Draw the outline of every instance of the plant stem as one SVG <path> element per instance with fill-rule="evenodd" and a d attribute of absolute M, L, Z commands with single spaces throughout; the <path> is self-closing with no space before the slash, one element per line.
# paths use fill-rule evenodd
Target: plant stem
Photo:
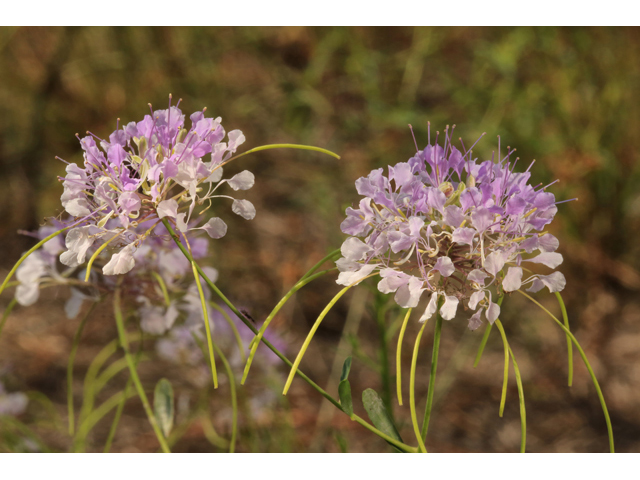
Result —
<path fill-rule="evenodd" d="M 245 367 L 241 381 L 241 384 L 244 385 L 254 358 L 261 340 L 268 327 L 277 314 L 281 309 L 294 294 L 304 286 L 317 278 L 325 274 L 330 270 L 326 270 L 316 274 L 306 275 L 291 288 L 273 309 L 265 320 L 258 333 L 252 340 L 250 353 L 247 361 Z"/>
<path fill-rule="evenodd" d="M 382 400 L 392 419 L 393 417 L 393 411 L 391 401 L 392 390 L 391 385 L 391 379 L 388 354 L 387 329 L 385 320 L 387 309 L 385 308 L 380 308 L 380 301 L 377 301 L 376 316 L 376 321 L 378 329 L 378 333 L 380 342 L 379 346 L 380 364 L 380 372 L 382 387 Z"/>
<path fill-rule="evenodd" d="M 315 333 L 326 315 L 339 299 L 350 289 L 352 285 L 350 285 L 339 291 L 326 306 L 320 314 L 312 327 L 303 344 L 295 360 L 292 368 L 285 384 L 283 395 L 286 395 L 290 387 L 296 372 L 309 345 Z"/>
<path fill-rule="evenodd" d="M 18 268 L 26 259 L 30 255 L 50 240 L 69 229 L 77 225 L 79 222 L 76 223 L 55 232 L 41 240 L 24 254 L 12 268 L 8 274 L 0 287 L 0 294 L 4 291 L 9 281 L 12 277 Z"/>
<path fill-rule="evenodd" d="M 94 309 L 98 302 L 94 302 L 90 307 L 82 319 L 74 336 L 67 366 L 67 402 L 68 410 L 69 434 L 72 438 L 74 435 L 74 414 L 73 391 L 73 371 L 75 358 L 82 334 L 85 326 Z"/>
<path fill-rule="evenodd" d="M 2 318 L 0 322 L 0 336 L 2 332 L 5 324 L 7 320 L 13 309 L 17 303 L 17 302 L 16 298 L 13 298 L 9 303 L 4 312 Z"/>
<path fill-rule="evenodd" d="M 218 388 L 218 384 L 217 371 L 215 362 L 214 351 L 211 333 L 211 327 L 209 323 L 207 303 L 205 298 L 197 268 L 194 260 L 191 263 L 195 281 L 201 302 L 201 304 L 207 340 L 211 371 L 212 371 L 212 379 L 215 390 Z"/>
<path fill-rule="evenodd" d="M 477 367 L 481 358 L 492 328 L 492 324 L 488 323 L 482 338 L 474 363 L 473 368 Z"/>
<path fill-rule="evenodd" d="M 258 329 L 243 315 L 238 310 L 226 297 L 208 277 L 204 271 L 196 264 L 199 273 L 213 292 L 217 294 L 222 300 L 254 334 L 258 334 Z M 382 438 L 393 444 L 405 452 L 416 452 L 415 448 L 397 441 L 380 431 L 370 424 L 355 414 L 350 418 Z M 296 373 L 315 390 L 342 412 L 346 414 L 338 401 L 329 394 L 305 374 L 301 370 L 297 369 Z M 193 259 L 187 249 L 183 246 L 175 232 L 166 218 L 163 218 L 163 223 L 178 247 L 189 261 L 193 263 Z M 267 340 L 263 338 L 260 340 L 289 367 L 293 367 L 293 363 Z"/>
<path fill-rule="evenodd" d="M 238 330 L 234 322 L 228 314 L 227 312 L 214 302 L 210 300 L 209 305 L 220 313 L 228 324 L 232 331 L 235 339 L 238 346 L 241 358 L 241 362 L 246 363 L 246 356 L 244 344 L 241 338 Z"/>
<path fill-rule="evenodd" d="M 407 325 L 413 308 L 409 308 L 405 316 L 400 332 L 397 345 L 396 356 L 396 378 L 397 396 L 399 405 L 402 406 L 403 405 L 402 394 L 402 389 L 401 360 L 401 356 L 402 344 Z"/>
<path fill-rule="evenodd" d="M 234 374 L 227 359 L 218 346 L 214 343 L 213 345 L 216 352 L 221 359 L 229 380 L 229 385 L 231 393 L 232 413 L 232 433 L 229 448 L 229 453 L 234 453 L 236 443 L 238 428 L 238 414 L 237 395 Z"/>
<path fill-rule="evenodd" d="M 426 440 L 433 404 L 433 399 L 435 391 L 435 383 L 439 351 L 442 325 L 443 318 L 437 310 L 436 315 L 436 321 L 432 354 L 431 367 L 427 399 L 422 427 L 421 436 L 426 443 Z"/>
<path fill-rule="evenodd" d="M 499 330 L 504 343 L 511 357 L 514 369 L 518 391 L 520 409 L 521 427 L 521 442 L 520 453 L 525 453 L 526 443 L 526 412 L 524 394 L 521 376 L 514 354 L 508 342 L 502 325 L 499 319 L 496 319 L 495 324 Z"/>
<path fill-rule="evenodd" d="M 156 419 L 148 401 L 146 394 L 138 376 L 135 363 L 129 351 L 129 346 L 121 310 L 120 301 L 120 286 L 118 285 L 115 290 L 114 299 L 114 314 L 116 321 L 120 342 L 129 366 L 130 373 L 138 394 L 142 402 L 149 421 L 164 453 L 170 453 L 170 450 L 162 433 L 157 423 Z"/>
<path fill-rule="evenodd" d="M 602 407 L 606 422 L 609 440 L 610 453 L 614 453 L 614 441 L 611 422 L 608 410 L 604 398 L 603 394 L 596 377 L 587 358 L 585 353 L 576 338 L 552 313 L 529 295 L 519 290 L 517 291 L 527 298 L 539 307 L 551 317 L 565 332 L 571 339 L 578 350 L 581 357 L 590 375 Z"/>
<path fill-rule="evenodd" d="M 568 386 L 571 387 L 573 380 L 573 355 L 572 342 L 570 336 L 566 335 L 567 346 L 568 356 Z M 557 298 L 560 305 L 561 310 L 565 327 L 570 330 L 569 320 L 565 304 L 562 297 L 559 292 L 554 292 Z"/>
<path fill-rule="evenodd" d="M 415 381 L 417 360 L 420 341 L 425 327 L 426 327 L 427 321 L 425 321 L 418 334 L 415 341 L 412 359 L 410 375 L 410 406 L 411 418 L 414 430 L 419 446 L 421 452 L 427 453 L 426 447 L 418 424 L 415 401 Z"/>

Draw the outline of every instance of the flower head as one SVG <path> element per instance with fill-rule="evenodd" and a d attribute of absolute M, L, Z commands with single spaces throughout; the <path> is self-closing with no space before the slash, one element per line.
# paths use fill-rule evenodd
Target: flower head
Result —
<path fill-rule="evenodd" d="M 87 252 L 93 245 L 98 246 L 108 242 L 113 258 L 103 266 L 105 275 L 116 275 L 129 272 L 135 264 L 135 252 L 146 238 L 152 235 L 157 224 L 166 216 L 183 234 L 188 231 L 203 230 L 213 238 L 220 238 L 226 234 L 227 227 L 223 220 L 217 217 L 200 226 L 193 211 L 199 206 L 207 205 L 202 211 L 207 210 L 214 198 L 232 199 L 232 212 L 251 220 L 255 215 L 255 209 L 249 201 L 235 199 L 228 195 L 221 195 L 216 191 L 227 182 L 233 191 L 250 189 L 255 182 L 252 172 L 244 171 L 229 179 L 222 179 L 222 167 L 246 139 L 240 130 L 233 130 L 226 135 L 220 118 L 205 117 L 205 110 L 191 114 L 191 128 L 185 127 L 185 117 L 177 106 L 171 106 L 171 100 L 168 109 L 152 111 L 139 122 L 133 122 L 118 128 L 105 140 L 91 134 L 79 140 L 84 153 L 84 166 L 68 163 L 65 177 L 61 178 L 65 190 L 60 198 L 68 215 L 84 220 L 81 225 L 69 231 L 66 237 L 66 250 L 60 257 L 61 263 L 75 268 L 87 261 Z M 143 232 L 138 227 L 143 224 L 149 226 Z"/>
<path fill-rule="evenodd" d="M 482 313 L 492 324 L 501 312 L 492 292 L 500 294 L 517 290 L 526 285 L 534 292 L 546 287 L 552 292 L 563 290 L 565 283 L 564 276 L 559 271 L 546 275 L 532 274 L 523 267 L 523 263 L 540 263 L 553 269 L 562 263 L 562 255 L 555 252 L 560 244 L 554 236 L 543 231 L 557 213 L 555 197 L 544 188 L 530 186 L 530 168 L 518 174 L 515 169 L 518 159 L 512 160 L 513 150 L 509 149 L 503 158 L 481 161 L 472 158 L 472 150 L 459 150 L 451 144 L 451 133 L 446 127 L 444 146 L 430 144 L 407 161 L 388 167 L 388 176 L 381 167 L 356 181 L 356 190 L 364 197 L 357 208 L 347 208 L 346 217 L 341 226 L 343 232 L 352 235 L 342 246 L 343 257 L 336 262 L 340 272 L 337 282 L 343 285 L 353 284 L 375 271 L 380 273 L 378 288 L 382 293 L 395 293 L 395 300 L 401 307 L 416 307 L 424 292 L 430 292 L 430 301 L 420 320 L 426 322 L 440 307 L 440 313 L 446 321 L 454 318 L 461 303 L 476 312 L 469 321 L 469 327 L 475 330 L 482 322 Z"/>

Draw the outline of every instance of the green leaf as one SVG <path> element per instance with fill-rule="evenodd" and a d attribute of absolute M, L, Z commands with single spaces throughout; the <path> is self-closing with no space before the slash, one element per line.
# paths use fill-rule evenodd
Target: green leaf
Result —
<path fill-rule="evenodd" d="M 340 382 L 339 387 L 339 396 L 341 405 L 346 413 L 350 416 L 354 415 L 353 414 L 353 406 L 351 394 L 351 389 L 349 381 L 345 379 Z"/>
<path fill-rule="evenodd" d="M 174 418 L 174 394 L 172 386 L 168 379 L 162 378 L 156 385 L 154 392 L 154 409 L 156 418 L 161 429 L 166 438 L 169 434 L 173 426 Z"/>
<path fill-rule="evenodd" d="M 365 409 L 374 426 L 384 433 L 400 442 L 403 442 L 380 396 L 374 390 L 369 388 L 363 392 L 362 399 Z"/>
<path fill-rule="evenodd" d="M 347 380 L 348 376 L 349 375 L 352 361 L 352 357 L 350 355 L 345 361 L 343 365 L 342 372 L 340 380 L 341 382 Z"/>

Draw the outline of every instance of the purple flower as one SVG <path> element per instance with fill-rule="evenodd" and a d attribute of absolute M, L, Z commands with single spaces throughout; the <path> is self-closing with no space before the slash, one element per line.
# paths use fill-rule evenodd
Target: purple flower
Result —
<path fill-rule="evenodd" d="M 82 265 L 87 259 L 87 253 L 94 244 L 101 245 L 108 241 L 112 258 L 104 267 L 104 275 L 119 275 L 129 272 L 135 263 L 135 251 L 151 236 L 160 220 L 167 217 L 182 233 L 204 230 L 212 239 L 220 238 L 226 234 L 226 224 L 219 217 L 199 227 L 199 221 L 190 221 L 209 208 L 214 199 L 232 199 L 231 210 L 246 219 L 254 219 L 256 212 L 250 201 L 218 194 L 217 189 L 227 183 L 234 191 L 251 189 L 255 180 L 252 172 L 244 171 L 227 180 L 222 179 L 223 167 L 246 139 L 237 129 L 228 133 L 228 142 L 223 142 L 225 131 L 221 125 L 221 118 L 205 118 L 205 110 L 191 114 L 191 128 L 185 127 L 185 117 L 179 108 L 170 104 L 168 109 L 153 111 L 140 122 L 132 122 L 117 129 L 106 140 L 91 134 L 79 140 L 84 153 L 84 165 L 68 164 L 65 177 L 61 178 L 64 190 L 60 201 L 69 215 L 84 220 L 84 224 L 68 231 L 66 238 L 66 250 L 60 257 L 62 263 L 71 267 Z M 146 223 L 147 229 L 142 231 L 137 227 Z M 202 212 L 195 212 L 200 205 Z"/>
<path fill-rule="evenodd" d="M 424 291 L 430 292 L 430 301 L 420 320 L 425 321 L 435 313 L 439 304 L 442 317 L 448 320 L 454 318 L 461 303 L 475 312 L 469 322 L 469 328 L 474 329 L 481 325 L 483 314 L 492 324 L 501 311 L 492 297 L 529 285 L 529 291 L 537 291 L 545 287 L 554 292 L 562 290 L 565 284 L 564 276 L 558 271 L 548 275 L 526 274 L 522 263 L 537 263 L 553 269 L 562 263 L 562 255 L 554 251 L 560 246 L 556 237 L 542 231 L 552 220 L 557 211 L 555 195 L 528 183 L 530 176 L 529 169 L 522 173 L 514 171 L 517 161 L 510 158 L 514 150 L 509 150 L 504 157 L 482 161 L 471 157 L 471 150 L 459 150 L 451 145 L 452 133 L 446 127 L 443 146 L 429 145 L 409 160 L 389 167 L 387 177 L 381 168 L 356 181 L 356 190 L 364 197 L 357 208 L 348 208 L 341 226 L 343 232 L 351 235 L 342 246 L 343 257 L 336 262 L 340 273 L 337 282 L 342 285 L 350 285 L 378 270 L 382 278 L 377 287 L 383 293 L 396 292 L 396 302 L 403 307 L 416 307 Z"/>

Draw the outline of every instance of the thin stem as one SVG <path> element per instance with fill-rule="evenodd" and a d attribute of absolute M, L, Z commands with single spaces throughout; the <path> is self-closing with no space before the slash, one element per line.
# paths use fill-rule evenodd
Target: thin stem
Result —
<path fill-rule="evenodd" d="M 602 407 L 606 422 L 609 440 L 610 453 L 614 453 L 614 441 L 611 422 L 608 410 L 604 398 L 603 394 L 596 377 L 587 358 L 585 353 L 575 337 L 551 312 L 530 296 L 520 290 L 517 291 L 538 306 L 552 318 L 565 332 L 571 339 L 578 350 L 581 357 L 590 375 Z"/>
<path fill-rule="evenodd" d="M 135 363 L 129 351 L 129 347 L 120 305 L 120 286 L 117 286 L 115 291 L 114 300 L 114 314 L 116 321 L 120 342 L 129 366 L 131 377 L 136 387 L 137 392 L 142 402 L 149 421 L 164 453 L 170 453 L 170 450 L 162 433 L 157 423 L 156 419 L 148 401 L 146 394 L 138 376 Z"/>
<path fill-rule="evenodd" d="M 74 336 L 69 357 L 67 368 L 67 401 L 68 411 L 69 435 L 73 438 L 75 429 L 74 424 L 74 414 L 73 391 L 73 374 L 74 362 L 84 328 L 97 303 L 93 303 L 88 310 L 82 319 Z"/>
<path fill-rule="evenodd" d="M 520 453 L 525 453 L 526 443 L 526 412 L 524 394 L 521 376 L 514 354 L 508 342 L 502 325 L 499 319 L 496 319 L 496 325 L 500 332 L 504 343 L 506 344 L 512 360 L 517 384 L 520 408 L 521 428 L 521 442 Z"/>
<path fill-rule="evenodd" d="M 12 298 L 5 310 L 3 314 L 2 319 L 0 322 L 0 336 L 2 332 L 5 324 L 7 320 L 13 309 L 17 303 L 17 299 L 16 298 Z"/>
<path fill-rule="evenodd" d="M 377 308 L 376 320 L 380 342 L 379 346 L 380 364 L 380 372 L 382 387 L 382 399 L 392 418 L 393 418 L 393 412 L 391 402 L 392 393 L 390 367 L 389 369 L 388 341 L 386 324 L 385 319 L 388 308 Z"/>
<path fill-rule="evenodd" d="M 79 423 L 82 423 L 91 412 L 93 408 L 94 399 L 95 395 L 94 388 L 95 381 L 100 370 L 109 357 L 115 353 L 118 347 L 118 340 L 114 340 L 105 346 L 94 358 L 90 364 L 85 375 L 83 390 L 83 400 L 79 418 Z"/>
<path fill-rule="evenodd" d="M 504 331 L 501 326 L 498 326 L 503 342 L 504 352 L 505 358 L 504 362 L 503 385 L 502 389 L 500 405 L 499 410 L 499 417 L 503 417 L 504 410 L 506 401 L 507 388 L 508 384 L 509 364 L 509 345 L 506 338 Z"/>
<path fill-rule="evenodd" d="M 571 387 L 573 382 L 573 355 L 572 342 L 570 336 L 566 335 L 567 346 L 568 356 L 568 386 Z M 561 310 L 565 327 L 570 330 L 569 320 L 565 304 L 562 297 L 559 292 L 554 292 L 557 298 L 560 305 Z"/>
<path fill-rule="evenodd" d="M 4 291 L 9 281 L 12 277 L 18 268 L 24 261 L 26 258 L 50 240 L 54 238 L 69 229 L 77 225 L 79 223 L 76 223 L 57 231 L 46 237 L 35 245 L 24 254 L 12 268 L 5 279 L 0 287 L 0 294 Z"/>
<path fill-rule="evenodd" d="M 266 145 L 254 148 L 240 154 L 225 161 L 224 164 L 228 163 L 233 160 L 237 159 L 248 154 L 271 149 L 284 148 L 288 149 L 292 149 L 309 150 L 327 154 L 335 158 L 340 159 L 340 156 L 328 150 L 318 147 L 294 144 L 273 144 L 269 145 Z"/>
<path fill-rule="evenodd" d="M 107 439 L 105 443 L 104 449 L 104 453 L 109 453 L 112 444 L 126 402 L 130 395 L 129 391 L 132 384 L 133 383 L 130 377 L 127 381 L 127 382 L 123 391 L 123 395 L 117 408 Z"/>
<path fill-rule="evenodd" d="M 402 394 L 402 389 L 401 360 L 401 356 L 402 344 L 404 336 L 411 313 L 413 308 L 409 308 L 405 316 L 400 332 L 397 345 L 396 356 L 396 378 L 397 396 L 399 405 L 402 406 L 403 405 Z"/>
<path fill-rule="evenodd" d="M 156 280 L 158 283 L 161 289 L 166 306 L 170 306 L 170 299 L 166 285 L 166 284 L 158 272 L 152 271 L 151 274 Z"/>
<path fill-rule="evenodd" d="M 199 275 L 194 260 L 191 263 L 194 276 L 200 298 L 207 339 L 208 349 L 213 382 L 214 388 L 218 389 L 218 384 L 217 371 L 215 361 L 213 344 L 211 334 L 211 328 L 209 322 L 207 306 Z"/>
<path fill-rule="evenodd" d="M 87 265 L 84 282 L 88 282 L 89 280 L 92 266 L 95 260 L 102 251 L 114 240 L 120 236 L 120 234 L 117 234 L 102 244 L 95 252 L 91 257 Z"/>
<path fill-rule="evenodd" d="M 244 344 L 241 338 L 238 330 L 235 324 L 227 312 L 214 302 L 210 301 L 209 304 L 220 313 L 231 328 L 238 346 L 242 362 L 246 362 L 246 356 Z"/>
<path fill-rule="evenodd" d="M 341 250 L 340 249 L 336 249 L 327 255 L 313 266 L 299 281 L 298 283 L 310 276 L 314 274 L 325 262 L 341 254 Z"/>
<path fill-rule="evenodd" d="M 314 280 L 326 274 L 329 270 L 325 270 L 314 275 L 306 276 L 293 286 L 278 303 L 264 322 L 256 336 L 252 340 L 250 353 L 244 369 L 243 376 L 241 380 L 241 384 L 244 385 L 254 358 L 261 340 L 268 327 L 277 314 L 281 309 L 294 294 L 304 286 Z"/>
<path fill-rule="evenodd" d="M 370 424 L 354 413 L 351 418 L 358 423 L 373 433 L 377 435 L 388 442 L 392 444 L 404 452 L 409 453 L 416 453 L 418 449 L 405 444 L 387 435 Z"/>
<path fill-rule="evenodd" d="M 124 394 L 126 393 L 124 391 L 120 391 L 112 396 L 97 408 L 89 414 L 87 418 L 79 425 L 74 442 L 74 451 L 78 452 L 83 450 L 82 446 L 86 438 L 95 425 L 114 408 L 120 403 L 123 398 L 129 398 L 135 395 L 133 392 Z"/>
<path fill-rule="evenodd" d="M 479 363 L 481 359 L 482 355 L 490 334 L 492 328 L 492 324 L 488 323 L 479 347 L 473 367 L 476 368 Z"/>
<path fill-rule="evenodd" d="M 123 396 L 117 408 L 106 442 L 105 441 L 104 453 L 108 453 L 110 450 L 123 410 L 127 400 L 129 397 L 129 391 L 133 382 L 132 381 L 131 377 L 129 377 L 123 391 Z M 142 343 L 141 343 L 135 359 L 136 367 L 138 365 L 142 355 Z"/>
<path fill-rule="evenodd" d="M 238 428 L 238 413 L 237 396 L 235 380 L 233 372 L 227 359 L 218 346 L 214 342 L 213 346 L 222 361 L 228 377 L 231 394 L 232 412 L 232 433 L 229 448 L 229 453 L 234 453 L 236 443 Z"/>
<path fill-rule="evenodd" d="M 425 442 L 427 436 L 431 413 L 433 406 L 433 399 L 435 391 L 435 383 L 439 351 L 442 325 L 443 320 L 438 308 L 436 315 L 436 321 L 433 346 L 430 376 L 428 389 L 427 400 L 422 427 L 421 435 Z"/>
<path fill-rule="evenodd" d="M 323 310 L 312 327 L 303 344 L 295 360 L 292 368 L 285 384 L 283 395 L 287 394 L 297 370 L 306 351 L 307 350 L 314 335 L 326 315 L 335 304 L 353 285 L 349 285 L 341 290 L 338 294 L 336 294 Z"/>
<path fill-rule="evenodd" d="M 420 341 L 425 327 L 426 327 L 427 321 L 425 321 L 419 332 L 415 341 L 412 359 L 410 377 L 410 406 L 411 418 L 414 430 L 419 446 L 421 452 L 428 453 L 424 442 L 422 433 L 421 433 L 417 418 L 415 400 L 415 381 L 417 360 Z"/>
<path fill-rule="evenodd" d="M 221 300 L 233 311 L 244 324 L 248 328 L 256 335 L 259 330 L 248 320 L 239 311 L 226 297 L 208 277 L 204 271 L 196 264 L 199 274 L 205 281 L 211 290 L 218 295 Z M 397 441 L 380 431 L 357 415 L 354 415 L 350 418 L 355 421 L 372 432 L 406 452 L 416 452 L 415 448 Z M 300 370 L 298 368 L 296 373 L 315 390 L 338 409 L 346 414 L 338 401 L 334 398 Z M 163 218 L 163 223 L 176 244 L 190 263 L 194 261 L 190 254 L 180 241 L 177 235 L 166 218 Z M 293 363 L 267 340 L 263 338 L 261 341 L 289 367 L 293 367 Z"/>

